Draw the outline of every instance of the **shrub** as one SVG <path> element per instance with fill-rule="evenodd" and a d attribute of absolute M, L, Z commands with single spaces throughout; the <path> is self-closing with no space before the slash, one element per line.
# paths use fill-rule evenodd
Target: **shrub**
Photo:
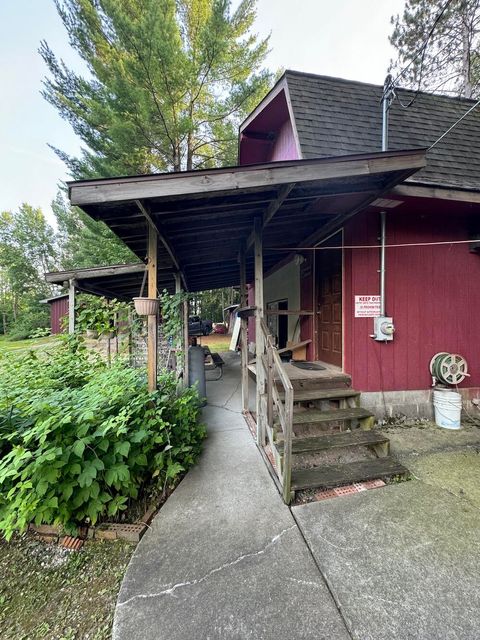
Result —
<path fill-rule="evenodd" d="M 196 461 L 205 432 L 204 426 L 198 424 L 199 405 L 197 393 L 190 388 L 177 395 L 175 376 L 166 374 L 160 378 L 158 391 L 151 393 L 147 391 L 143 372 L 131 369 L 118 360 L 109 368 L 98 358 L 92 356 L 76 338 L 69 338 L 50 354 L 4 355 L 0 363 L 0 528 L 8 539 L 15 530 L 23 530 L 30 522 L 63 525 L 68 532 L 87 521 L 94 524 L 101 518 L 112 516 L 125 509 L 129 500 L 137 498 L 141 490 L 153 485 L 164 490 Z"/>
<path fill-rule="evenodd" d="M 8 339 L 12 341 L 27 339 L 39 328 L 48 328 L 50 321 L 49 311 L 46 305 L 39 305 L 33 309 L 29 309 L 22 311 L 17 320 L 8 327 Z"/>

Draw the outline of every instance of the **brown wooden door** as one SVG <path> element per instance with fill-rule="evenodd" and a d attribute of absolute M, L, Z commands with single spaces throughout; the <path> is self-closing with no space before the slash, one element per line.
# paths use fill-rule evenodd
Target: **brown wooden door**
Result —
<path fill-rule="evenodd" d="M 342 367 L 342 250 L 317 251 L 316 270 L 317 278 L 317 305 L 318 359 L 330 364 Z"/>

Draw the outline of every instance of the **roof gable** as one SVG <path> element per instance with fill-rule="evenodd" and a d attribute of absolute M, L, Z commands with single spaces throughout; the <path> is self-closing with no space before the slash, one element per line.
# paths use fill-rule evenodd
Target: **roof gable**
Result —
<path fill-rule="evenodd" d="M 285 78 L 303 159 L 308 159 L 356 153 L 371 153 L 381 149 L 382 111 L 381 106 L 382 86 L 286 70 Z M 403 107 L 414 96 L 414 92 L 400 88 L 396 90 L 398 97 L 391 106 L 389 124 L 389 150 L 396 150 L 428 147 L 473 105 L 475 101 L 420 92 L 411 107 L 407 109 Z M 456 188 L 478 190 L 480 185 L 480 109 L 472 113 L 427 154 L 427 166 L 409 180 L 416 182 L 439 185 Z"/>

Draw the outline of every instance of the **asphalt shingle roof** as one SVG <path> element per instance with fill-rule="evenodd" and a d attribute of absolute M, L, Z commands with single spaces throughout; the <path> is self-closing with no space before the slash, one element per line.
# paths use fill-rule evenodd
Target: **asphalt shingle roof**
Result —
<path fill-rule="evenodd" d="M 381 99 L 384 87 L 352 81 L 291 71 L 285 71 L 286 78 L 300 143 L 303 158 L 308 159 L 348 154 L 374 152 L 381 149 L 382 114 Z M 389 150 L 396 150 L 428 147 L 473 105 L 475 101 L 420 92 L 412 106 L 406 110 L 400 103 L 407 104 L 414 95 L 412 91 L 399 88 L 390 110 L 389 131 Z M 480 105 L 427 154 L 427 167 L 411 177 L 410 181 L 465 189 L 480 189 Z"/>

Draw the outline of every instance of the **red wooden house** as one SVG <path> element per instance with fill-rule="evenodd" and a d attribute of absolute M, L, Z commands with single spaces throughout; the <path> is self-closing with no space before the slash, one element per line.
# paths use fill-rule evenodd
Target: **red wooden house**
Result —
<path fill-rule="evenodd" d="M 480 113 L 474 111 L 427 153 L 427 166 L 343 224 L 316 252 L 293 247 L 290 255 L 267 273 L 264 286 L 265 307 L 283 302 L 284 308 L 314 311 L 312 316 L 288 316 L 288 340 L 310 339 L 308 358 L 333 364 L 352 376 L 352 386 L 362 390 L 362 404 L 374 407 L 377 413 L 431 414 L 429 362 L 437 352 L 453 352 L 466 357 L 472 375 L 463 382 L 467 397 L 478 396 L 480 384 L 480 345 L 478 323 L 480 311 L 480 259 L 475 244 L 449 244 L 480 236 Z M 240 128 L 239 155 L 240 164 L 336 156 L 380 150 L 382 141 L 382 87 L 339 79 L 287 71 Z M 475 103 L 469 100 L 419 93 L 410 107 L 405 108 L 415 94 L 398 88 L 389 113 L 389 149 L 428 148 Z M 394 338 L 386 342 L 373 340 L 374 318 L 378 314 L 379 278 L 379 249 L 357 248 L 379 244 L 381 211 L 386 211 L 385 315 L 393 318 Z M 311 209 L 312 216 L 328 211 L 330 203 L 324 200 Z M 327 245 L 345 248 L 321 250 Z"/>
<path fill-rule="evenodd" d="M 461 383 L 466 404 L 480 393 L 480 350 L 478 336 L 480 257 L 477 253 L 480 225 L 480 115 L 469 101 L 397 89 L 389 111 L 389 149 L 382 152 L 382 87 L 288 71 L 239 129 L 239 166 L 186 172 L 80 181 L 69 183 L 70 201 L 98 220 L 103 220 L 147 266 L 149 297 L 156 297 L 159 289 L 194 291 L 240 285 L 242 408 L 252 418 L 248 394 L 248 369 L 256 375 L 255 416 L 258 446 L 275 461 L 274 470 L 286 502 L 295 490 L 397 475 L 405 470 L 388 455 L 388 440 L 384 434 L 355 429 L 360 424 L 367 429 L 384 414 L 432 415 L 430 361 L 437 352 L 460 354 L 469 362 L 471 376 Z M 296 454 L 320 454 L 327 447 L 368 447 L 381 457 L 337 465 L 291 469 Z M 281 364 L 279 348 L 291 341 L 308 343 L 307 359 L 319 362 L 320 372 L 299 374 L 295 364 Z M 156 316 L 148 320 L 148 379 L 150 390 L 157 386 Z M 256 362 L 248 362 L 247 342 L 255 347 Z M 327 424 L 336 430 L 325 441 L 322 428 Z M 183 379 L 188 381 L 188 354 L 186 350 Z M 339 423 L 352 428 L 338 432 Z M 453 130 L 443 134 L 468 112 Z M 251 303 L 247 305 L 247 282 Z"/>

